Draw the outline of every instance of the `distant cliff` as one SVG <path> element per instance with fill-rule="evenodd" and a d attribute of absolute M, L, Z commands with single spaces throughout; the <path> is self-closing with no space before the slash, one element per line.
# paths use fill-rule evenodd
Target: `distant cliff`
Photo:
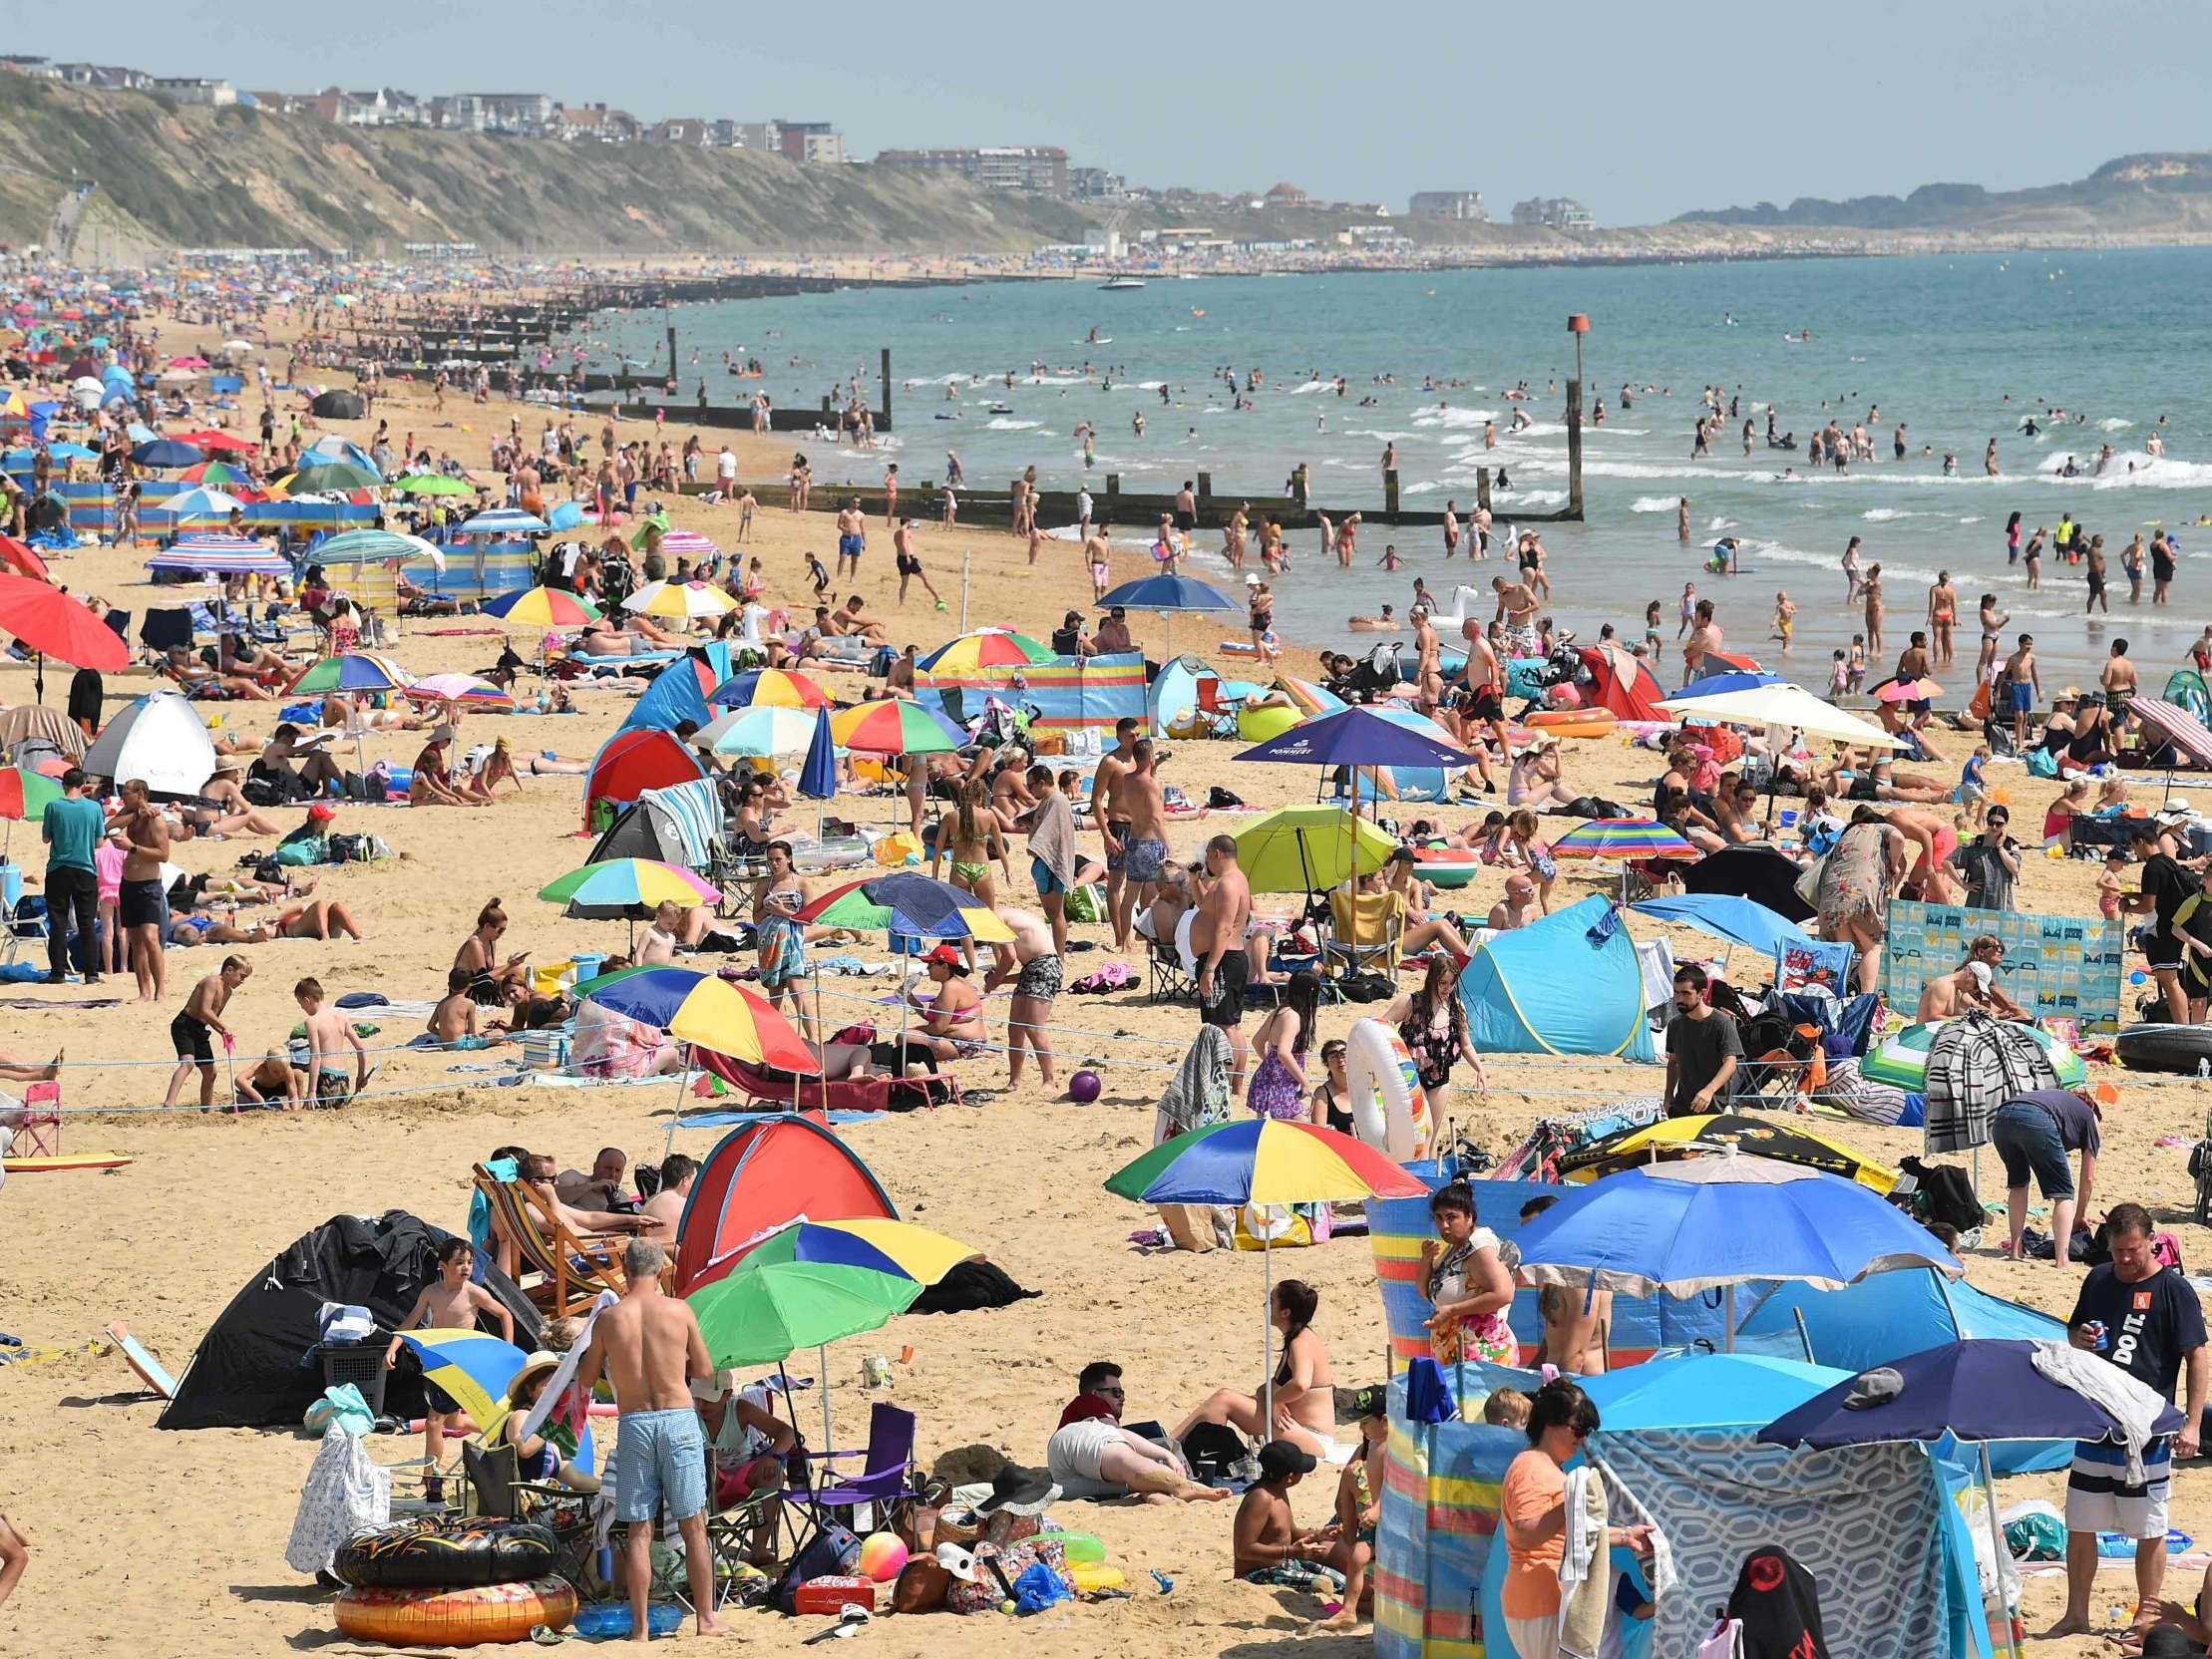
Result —
<path fill-rule="evenodd" d="M 1972 183 L 1931 183 L 1903 197 L 1876 194 L 1840 201 L 1801 196 L 1785 207 L 1762 201 L 1753 206 L 1695 210 L 1678 216 L 1672 223 L 1751 227 L 1854 229 L 1884 232 L 1966 233 L 2014 236 L 2038 234 L 2142 236 L 2165 232 L 2199 234 L 2212 229 L 2212 153 L 2171 153 L 2124 157 L 2103 165 L 2082 181 L 1996 192 Z"/>
<path fill-rule="evenodd" d="M 646 144 L 571 143 L 406 129 L 362 130 L 244 108 L 181 108 L 155 94 L 86 92 L 48 82 L 0 74 L 0 239 L 17 248 L 43 239 L 75 179 L 99 184 L 77 252 L 83 259 L 102 241 L 151 249 L 209 245 L 314 246 L 397 257 L 405 242 L 474 241 L 497 253 L 1025 252 L 1042 242 L 1077 239 L 1096 215 L 1069 201 L 975 188 L 868 166 L 803 166 L 765 153 Z"/>

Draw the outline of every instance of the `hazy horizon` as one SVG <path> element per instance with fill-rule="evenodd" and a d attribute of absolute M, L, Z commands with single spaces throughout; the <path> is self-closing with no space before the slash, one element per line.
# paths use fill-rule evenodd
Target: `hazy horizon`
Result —
<path fill-rule="evenodd" d="M 1693 13 L 1597 0 L 1571 19 L 1416 3 L 1331 33 L 1235 8 L 1174 7 L 1132 0 L 1111 14 L 1051 14 L 988 0 L 929 17 L 870 0 L 841 7 L 830 30 L 808 14 L 748 16 L 727 44 L 692 11 L 650 5 L 612 15 L 574 0 L 494 0 L 427 25 L 318 14 L 310 32 L 263 34 L 218 0 L 120 0 L 105 9 L 99 48 L 19 30 L 12 50 L 127 65 L 161 75 L 225 77 L 244 90 L 538 91 L 569 104 L 605 101 L 647 122 L 681 116 L 831 121 L 857 161 L 889 148 L 1001 144 L 1064 146 L 1073 165 L 1102 166 L 1146 186 L 1258 191 L 1285 179 L 1323 199 L 1378 200 L 1398 211 L 1416 189 L 1480 189 L 1496 218 L 1525 195 L 1575 195 L 1606 225 L 1660 221 L 1697 208 L 1907 192 L 1927 182 L 1968 182 L 2001 189 L 2069 181 L 2128 152 L 2212 148 L 2196 109 L 2212 94 L 2212 11 L 2181 0 L 2148 0 L 2105 24 L 2055 0 L 2019 0 L 2002 14 L 1871 0 L 1843 14 L 1716 0 Z"/>

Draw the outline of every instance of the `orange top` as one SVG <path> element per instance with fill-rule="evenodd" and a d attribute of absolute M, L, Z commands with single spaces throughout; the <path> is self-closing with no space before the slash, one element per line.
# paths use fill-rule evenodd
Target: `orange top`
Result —
<path fill-rule="evenodd" d="M 1564 1549 L 1564 1527 L 1540 1542 L 1528 1542 L 1528 1533 L 1565 1498 L 1565 1472 L 1545 1453 L 1532 1449 L 1519 1455 L 1508 1469 L 1501 1490 L 1501 1511 L 1507 1542 L 1507 1574 L 1500 1588 L 1500 1609 L 1508 1618 L 1533 1619 L 1556 1613 L 1561 1605 L 1559 1571 Z"/>

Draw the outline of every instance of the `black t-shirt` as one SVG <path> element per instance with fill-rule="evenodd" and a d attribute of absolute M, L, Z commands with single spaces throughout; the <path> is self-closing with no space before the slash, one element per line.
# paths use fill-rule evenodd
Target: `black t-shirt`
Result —
<path fill-rule="evenodd" d="M 2162 1268 L 2148 1279 L 2131 1283 L 2121 1280 L 2109 1262 L 2092 1269 L 2084 1281 L 2068 1321 L 2069 1328 L 2100 1319 L 2107 1333 L 2103 1356 L 2157 1392 L 2163 1399 L 2172 1400 L 2186 1353 L 2206 1343 L 2206 1329 L 2197 1292 L 2174 1269 Z"/>
<path fill-rule="evenodd" d="M 1675 1064 L 1673 1093 L 1667 1103 L 1669 1115 L 1685 1115 L 1701 1109 L 1692 1106 L 1691 1098 L 1714 1078 L 1726 1056 L 1742 1057 L 1743 1049 L 1734 1018 L 1715 1011 L 1698 1020 L 1679 1014 L 1669 1021 L 1666 1030 L 1667 1055 Z M 1717 1095 L 1705 1110 L 1719 1110 L 1723 1099 Z"/>
<path fill-rule="evenodd" d="M 2026 1105 L 2038 1108 L 2047 1113 L 2057 1124 L 2062 1148 L 2068 1152 L 2085 1151 L 2093 1155 L 2101 1151 L 2100 1130 L 2097 1114 L 2079 1095 L 2069 1090 L 2053 1089 L 2027 1092 L 2008 1101 L 2005 1105 Z"/>
<path fill-rule="evenodd" d="M 2157 932 L 2170 938 L 2179 931 L 2174 925 L 2176 915 L 2184 903 L 2202 892 L 2197 880 L 2169 854 L 2157 852 L 2144 860 L 2139 879 L 2141 892 L 2152 899 L 2157 920 Z"/>

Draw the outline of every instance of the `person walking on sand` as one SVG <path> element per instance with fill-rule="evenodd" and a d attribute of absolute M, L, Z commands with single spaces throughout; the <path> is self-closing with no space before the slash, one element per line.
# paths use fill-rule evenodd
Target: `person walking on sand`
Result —
<path fill-rule="evenodd" d="M 165 1109 L 175 1108 L 184 1083 L 196 1067 L 199 1074 L 199 1110 L 212 1109 L 215 1077 L 211 1036 L 220 1035 L 227 1051 L 234 1045 L 234 1034 L 221 1018 L 233 993 L 250 977 L 253 968 L 243 958 L 226 956 L 217 971 L 198 980 L 170 1026 L 177 1063 L 164 1102 Z"/>
<path fill-rule="evenodd" d="M 652 1585 L 651 1548 L 662 1508 L 677 1521 L 683 1540 L 690 1596 L 700 1636 L 731 1634 L 714 1615 L 713 1560 L 705 1534 L 705 1444 L 689 1383 L 714 1373 L 696 1317 L 687 1303 L 663 1294 L 659 1278 L 667 1259 L 662 1245 L 639 1237 L 624 1246 L 625 1289 L 620 1299 L 595 1317 L 576 1379 L 585 1396 L 603 1374 L 611 1384 L 618 1412 L 618 1438 L 612 1462 L 616 1520 L 626 1525 L 623 1560 L 634 1641 L 648 1639 L 647 1602 Z"/>
<path fill-rule="evenodd" d="M 1245 938 L 1252 911 L 1250 883 L 1239 865 L 1235 838 L 1225 833 L 1210 837 L 1204 850 L 1205 864 L 1212 883 L 1202 897 L 1193 926 L 1192 949 L 1200 964 L 1197 984 L 1202 1022 L 1228 1031 L 1233 1053 L 1231 1084 L 1233 1097 L 1242 1098 L 1250 1052 L 1242 1026 L 1250 961 Z"/>
<path fill-rule="evenodd" d="M 168 909 L 161 867 L 170 855 L 171 837 L 167 822 L 150 800 L 145 782 L 131 779 L 121 786 L 122 809 L 114 823 L 126 832 L 126 851 L 118 902 L 118 919 L 127 936 L 141 1003 L 160 1003 L 167 992 L 163 934 Z"/>

